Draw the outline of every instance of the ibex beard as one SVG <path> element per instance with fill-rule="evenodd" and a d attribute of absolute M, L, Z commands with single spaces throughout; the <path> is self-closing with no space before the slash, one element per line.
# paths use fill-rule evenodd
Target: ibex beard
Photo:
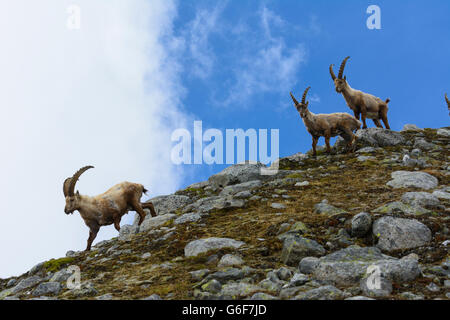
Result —
<path fill-rule="evenodd" d="M 139 226 L 144 221 L 146 214 L 144 209 L 149 209 L 152 216 L 156 216 L 156 212 L 151 202 L 141 203 L 140 200 L 143 194 L 147 192 L 143 185 L 129 182 L 124 182 L 117 184 L 102 194 L 93 197 L 84 195 L 80 195 L 78 191 L 74 193 L 76 183 L 81 175 L 87 170 L 94 166 L 85 166 L 76 172 L 73 176 L 66 179 L 63 185 L 63 190 L 66 201 L 65 210 L 65 214 L 73 214 L 74 211 L 78 210 L 85 223 L 90 230 L 87 244 L 86 251 L 90 251 L 92 243 L 96 237 L 100 227 L 113 224 L 118 232 L 120 229 L 120 223 L 122 216 L 130 211 L 136 211 L 139 215 Z"/>

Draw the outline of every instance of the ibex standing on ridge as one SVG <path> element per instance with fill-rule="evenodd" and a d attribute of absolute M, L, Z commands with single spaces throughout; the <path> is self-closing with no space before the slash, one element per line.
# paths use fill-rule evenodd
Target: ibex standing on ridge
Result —
<path fill-rule="evenodd" d="M 449 114 L 450 116 L 450 102 L 447 96 L 447 94 L 445 94 L 445 99 L 447 103 L 448 107 Z"/>
<path fill-rule="evenodd" d="M 331 153 L 330 142 L 330 138 L 339 135 L 347 141 L 347 145 L 348 151 L 353 150 L 356 137 L 353 132 L 361 127 L 361 122 L 349 114 L 345 113 L 321 114 L 314 114 L 308 110 L 309 101 L 305 102 L 307 94 L 310 88 L 309 86 L 304 92 L 301 103 L 297 101 L 291 92 L 290 94 L 297 110 L 299 112 L 308 132 L 311 134 L 313 142 L 312 146 L 314 158 L 316 155 L 316 147 L 319 137 L 325 137 L 327 152 Z"/>
<path fill-rule="evenodd" d="M 347 61 L 350 57 L 346 57 L 341 64 L 339 71 L 338 77 L 335 76 L 333 69 L 334 64 L 330 65 L 329 70 L 337 92 L 342 93 L 348 106 L 353 110 L 355 116 L 359 121 L 360 115 L 363 123 L 363 129 L 367 129 L 366 118 L 372 119 L 376 126 L 382 128 L 380 121 L 380 119 L 384 122 L 386 129 L 390 129 L 387 117 L 389 99 L 383 101 L 379 98 L 352 88 L 348 84 L 346 80 L 346 76 L 343 76 L 345 65 Z"/>
<path fill-rule="evenodd" d="M 147 190 L 140 184 L 125 182 L 120 183 L 114 186 L 102 194 L 94 197 L 80 195 L 78 191 L 74 193 L 76 183 L 81 175 L 81 174 L 94 166 L 85 166 L 77 171 L 73 176 L 68 178 L 64 181 L 63 188 L 64 195 L 66 199 L 65 213 L 70 214 L 77 210 L 90 230 L 86 251 L 90 251 L 92 243 L 96 236 L 101 226 L 114 224 L 115 228 L 120 232 L 120 222 L 122 216 L 131 210 L 135 211 L 140 215 L 139 225 L 142 223 L 146 215 L 143 209 L 148 208 L 153 216 L 157 215 L 151 202 L 141 203 L 140 199 Z"/>

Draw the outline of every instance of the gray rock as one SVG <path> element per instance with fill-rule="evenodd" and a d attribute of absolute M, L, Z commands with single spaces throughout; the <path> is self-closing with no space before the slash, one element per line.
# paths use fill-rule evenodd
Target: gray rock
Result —
<path fill-rule="evenodd" d="M 174 224 L 179 225 L 177 224 L 182 224 L 190 222 L 195 222 L 201 219 L 201 215 L 197 213 L 186 213 L 175 219 Z"/>
<path fill-rule="evenodd" d="M 13 286 L 17 283 L 17 279 L 13 278 L 8 281 L 6 286 L 9 288 Z"/>
<path fill-rule="evenodd" d="M 220 260 L 218 264 L 219 269 L 220 268 L 224 267 L 237 266 L 244 264 L 244 261 L 238 256 L 230 254 L 225 254 Z"/>
<path fill-rule="evenodd" d="M 261 175 L 261 168 L 266 168 L 265 164 L 259 163 L 244 163 L 242 164 L 238 164 L 231 166 L 216 174 L 210 177 L 208 181 L 210 185 L 216 188 L 223 188 L 227 186 L 255 180 L 264 180 L 267 176 Z"/>
<path fill-rule="evenodd" d="M 62 287 L 60 283 L 58 282 L 44 282 L 46 283 L 41 283 L 36 287 L 32 293 L 33 296 L 53 295 L 56 295 L 61 291 Z"/>
<path fill-rule="evenodd" d="M 160 296 L 156 294 L 152 294 L 152 295 L 142 299 L 143 300 L 162 300 Z"/>
<path fill-rule="evenodd" d="M 324 286 L 303 292 L 300 293 L 293 299 L 298 300 L 339 300 L 345 298 L 345 293 L 335 287 L 330 285 L 325 285 L 327 286 Z"/>
<path fill-rule="evenodd" d="M 416 138 L 413 146 L 415 147 L 413 148 L 418 148 L 422 150 L 428 151 L 433 149 L 437 147 L 435 144 L 427 142 L 424 138 Z"/>
<path fill-rule="evenodd" d="M 209 281 L 201 286 L 202 290 L 205 291 L 212 293 L 217 293 L 221 291 L 222 287 L 221 283 L 215 279 L 213 279 Z"/>
<path fill-rule="evenodd" d="M 376 160 L 376 158 L 372 156 L 365 156 L 361 155 L 357 157 L 357 159 L 359 162 L 363 162 L 371 160 Z"/>
<path fill-rule="evenodd" d="M 274 294 L 278 294 L 280 291 L 283 285 L 284 284 L 280 281 L 273 281 L 269 279 L 264 279 L 257 285 L 260 287 L 264 289 L 264 290 Z"/>
<path fill-rule="evenodd" d="M 150 258 L 152 255 L 150 252 L 147 252 L 141 255 L 141 259 L 144 259 L 142 260 Z"/>
<path fill-rule="evenodd" d="M 99 296 L 95 297 L 96 300 L 112 300 L 113 298 L 112 294 L 108 294 L 110 293 Z"/>
<path fill-rule="evenodd" d="M 416 205 L 413 206 L 411 205 L 396 201 L 395 202 L 391 202 L 384 205 L 372 211 L 376 213 L 391 214 L 397 214 L 414 215 L 418 215 L 429 214 L 432 212 L 431 211 Z"/>
<path fill-rule="evenodd" d="M 406 131 L 422 131 L 424 130 L 420 128 L 413 124 L 405 124 L 402 129 L 401 131 L 403 132 Z"/>
<path fill-rule="evenodd" d="M 310 274 L 314 272 L 315 268 L 319 265 L 320 261 L 319 258 L 315 257 L 306 257 L 302 259 L 299 264 L 299 271 L 302 273 L 306 274 Z"/>
<path fill-rule="evenodd" d="M 404 292 L 400 294 L 401 297 L 408 300 L 424 300 L 424 296 L 422 295 L 417 295 L 410 292 Z"/>
<path fill-rule="evenodd" d="M 441 128 L 437 130 L 437 135 L 444 137 L 450 137 L 450 130 L 446 128 Z"/>
<path fill-rule="evenodd" d="M 301 182 L 297 182 L 295 185 L 295 187 L 305 187 L 310 185 L 311 184 L 307 181 L 303 181 Z"/>
<path fill-rule="evenodd" d="M 336 217 L 347 214 L 347 212 L 346 211 L 339 208 L 337 208 L 329 204 L 327 200 L 321 200 L 323 201 L 317 204 L 316 204 L 314 208 L 314 212 L 318 214 L 323 214 L 327 215 L 331 217 Z"/>
<path fill-rule="evenodd" d="M 234 268 L 230 268 L 222 270 L 221 270 L 208 275 L 201 283 L 205 283 L 212 279 L 216 279 L 217 280 L 223 284 L 231 280 L 236 281 L 236 280 L 240 280 L 247 276 L 249 274 L 248 271 L 242 269 Z"/>
<path fill-rule="evenodd" d="M 245 200 L 231 197 L 227 197 L 229 198 L 220 198 L 215 201 L 213 205 L 213 209 L 217 209 L 219 210 L 226 209 L 241 208 L 245 206 Z"/>
<path fill-rule="evenodd" d="M 188 204 L 192 203 L 192 199 L 190 197 L 182 195 L 170 194 L 172 195 L 167 195 L 155 197 L 150 200 L 153 204 L 158 215 L 172 214 L 177 212 L 177 210 L 181 209 Z M 138 220 L 138 215 L 136 215 L 135 220 Z"/>
<path fill-rule="evenodd" d="M 283 204 L 277 203 L 272 203 L 271 206 L 271 208 L 278 209 L 284 209 L 287 207 Z"/>
<path fill-rule="evenodd" d="M 40 277 L 36 275 L 34 276 L 33 276 L 20 280 L 17 285 L 14 286 L 11 290 L 12 294 L 15 294 L 20 292 L 24 290 L 34 286 L 44 280 Z"/>
<path fill-rule="evenodd" d="M 353 297 L 352 297 L 344 299 L 345 300 L 375 300 L 375 299 L 363 296 L 355 296 Z"/>
<path fill-rule="evenodd" d="M 363 130 L 358 130 L 356 134 L 358 144 L 362 145 L 364 147 L 370 146 L 373 147 L 380 147 L 395 146 L 405 144 L 406 142 L 405 138 L 399 133 L 381 128 L 368 128 Z"/>
<path fill-rule="evenodd" d="M 260 293 L 256 293 L 249 299 L 252 300 L 278 300 L 278 298 L 271 295 L 264 293 L 262 293 L 258 292 Z"/>
<path fill-rule="evenodd" d="M 225 284 L 222 288 L 221 294 L 225 296 L 229 296 L 233 298 L 234 299 L 241 297 L 247 297 L 263 290 L 258 286 L 252 284 L 241 282 L 238 283 L 233 283 Z"/>
<path fill-rule="evenodd" d="M 436 188 L 438 184 L 438 179 L 429 174 L 424 172 L 397 171 L 396 171 L 391 174 L 393 179 L 387 183 L 387 185 L 396 189 L 399 188 L 411 188 L 428 189 L 432 189 Z"/>
<path fill-rule="evenodd" d="M 175 214 L 165 214 L 160 216 L 152 217 L 148 214 L 145 219 L 141 225 L 139 227 L 139 232 L 146 232 L 164 225 L 177 217 Z"/>
<path fill-rule="evenodd" d="M 435 284 L 436 283 L 431 282 L 427 287 L 426 285 L 427 290 L 431 292 L 438 292 L 442 289 L 440 287 Z"/>
<path fill-rule="evenodd" d="M 278 279 L 285 281 L 289 280 L 293 275 L 293 272 L 289 269 L 285 267 L 282 267 L 278 269 L 274 271 L 274 272 Z"/>
<path fill-rule="evenodd" d="M 250 181 L 238 184 L 231 185 L 227 186 L 221 191 L 219 195 L 222 197 L 228 196 L 229 195 L 233 195 L 243 191 L 247 191 L 260 187 L 263 183 L 259 180 L 253 180 L 255 181 Z"/>
<path fill-rule="evenodd" d="M 351 231 L 352 235 L 358 237 L 362 237 L 366 235 L 370 230 L 372 225 L 372 219 L 370 214 L 366 212 L 361 212 L 353 217 L 351 221 Z"/>
<path fill-rule="evenodd" d="M 240 199 L 247 199 L 253 196 L 253 194 L 249 191 L 245 191 L 247 190 L 243 191 L 242 191 L 236 194 L 235 193 L 235 198 Z"/>
<path fill-rule="evenodd" d="M 42 270 L 45 262 L 42 262 L 32 267 L 28 273 L 29 277 L 30 276 L 34 275 Z"/>
<path fill-rule="evenodd" d="M 440 208 L 441 205 L 439 200 L 435 195 L 425 192 L 407 192 L 402 196 L 401 200 L 405 203 L 409 204 L 413 206 L 420 206 L 422 207 L 431 209 Z"/>
<path fill-rule="evenodd" d="M 319 256 L 324 255 L 326 251 L 320 244 L 315 241 L 310 239 L 304 238 L 296 234 L 289 234 L 284 241 L 283 248 L 281 256 L 281 261 L 285 264 L 292 266 L 297 266 L 298 264 L 303 258 L 313 256 Z"/>
<path fill-rule="evenodd" d="M 376 153 L 377 151 L 377 149 L 372 147 L 366 147 L 362 148 L 356 151 L 356 153 L 360 154 L 363 153 Z"/>
<path fill-rule="evenodd" d="M 308 276 L 304 274 L 300 273 L 295 273 L 290 280 L 290 281 L 287 285 L 287 287 L 294 287 L 301 286 L 308 282 L 310 280 Z"/>
<path fill-rule="evenodd" d="M 213 238 L 208 238 L 196 240 L 189 242 L 186 246 L 184 250 L 185 252 L 185 256 L 188 257 L 196 256 L 199 254 L 204 253 L 210 250 L 215 250 L 223 248 L 239 248 L 246 243 L 232 239 L 226 238 L 219 238 L 211 237 Z"/>
<path fill-rule="evenodd" d="M 125 225 L 121 227 L 119 233 L 119 240 L 124 241 L 130 241 L 132 236 L 138 233 L 139 229 L 139 226 L 135 225 Z"/>
<path fill-rule="evenodd" d="M 69 291 L 67 293 L 79 298 L 80 297 L 95 296 L 99 293 L 98 292 L 95 288 L 92 282 L 82 282 L 81 285 L 81 287 L 77 289 L 72 289 Z"/>
<path fill-rule="evenodd" d="M 360 285 L 362 292 L 366 295 L 370 297 L 387 297 L 391 295 L 393 289 L 391 281 L 382 276 L 376 277 L 375 275 L 370 277 L 366 277 L 362 279 Z"/>
<path fill-rule="evenodd" d="M 416 220 L 411 219 L 395 218 L 388 216 L 387 217 L 383 217 L 375 221 L 373 225 L 373 233 L 378 239 L 377 247 L 384 251 L 391 251 L 401 249 L 408 249 L 422 246 L 428 243 L 431 239 L 431 232 L 428 227 Z"/>
<path fill-rule="evenodd" d="M 211 272 L 210 271 L 209 269 L 201 269 L 199 270 L 198 270 L 190 272 L 190 274 L 193 280 L 196 281 L 200 281 Z"/>
<path fill-rule="evenodd" d="M 64 268 L 58 271 L 51 277 L 50 282 L 65 282 L 72 274 L 72 272 L 70 272 L 66 269 L 68 268 Z"/>
<path fill-rule="evenodd" d="M 445 191 L 446 190 L 436 190 L 431 194 L 434 196 L 439 199 L 448 200 L 450 200 L 450 193 Z"/>
<path fill-rule="evenodd" d="M 66 252 L 66 257 L 75 257 L 77 254 L 77 252 L 70 250 Z"/>
<path fill-rule="evenodd" d="M 413 280 L 421 274 L 417 259 L 398 259 L 384 255 L 377 247 L 366 247 L 364 248 L 354 245 L 320 258 L 319 263 L 314 269 L 312 276 L 318 280 L 329 281 L 338 285 L 348 286 L 360 284 L 361 279 L 367 274 L 369 266 L 374 266 L 379 268 L 381 274 L 387 279 L 400 282 L 409 281 Z"/>

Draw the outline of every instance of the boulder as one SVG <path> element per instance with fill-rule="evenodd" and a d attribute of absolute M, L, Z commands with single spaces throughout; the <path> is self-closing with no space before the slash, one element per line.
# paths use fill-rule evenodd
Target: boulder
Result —
<path fill-rule="evenodd" d="M 351 221 L 351 231 L 352 235 L 358 237 L 362 237 L 366 235 L 370 230 L 372 225 L 372 219 L 370 214 L 366 212 L 361 212 L 353 217 Z"/>
<path fill-rule="evenodd" d="M 35 296 L 41 296 L 50 294 L 51 295 L 56 295 L 61 291 L 62 287 L 60 283 L 58 282 L 44 282 L 46 283 L 41 283 L 33 290 L 32 295 Z"/>
<path fill-rule="evenodd" d="M 285 264 L 292 266 L 297 266 L 302 259 L 306 257 L 315 256 L 319 256 L 324 255 L 326 251 L 320 244 L 313 240 L 302 237 L 297 234 L 289 234 L 285 237 L 281 257 L 281 261 Z"/>
<path fill-rule="evenodd" d="M 398 171 L 396 171 L 391 174 L 392 180 L 387 183 L 387 185 L 395 189 L 400 188 L 410 188 L 429 189 L 433 189 L 437 187 L 438 183 L 438 179 L 428 173 L 422 172 Z"/>
<path fill-rule="evenodd" d="M 227 186 L 241 183 L 256 180 L 262 180 L 268 176 L 261 175 L 261 168 L 266 168 L 265 164 L 259 163 L 242 163 L 231 166 L 216 174 L 210 177 L 208 181 L 210 185 L 216 188 L 223 188 Z"/>
<path fill-rule="evenodd" d="M 378 242 L 377 247 L 384 251 L 392 251 L 402 249 L 409 249 L 419 247 L 427 244 L 431 239 L 431 232 L 429 228 L 417 220 L 412 219 L 396 218 L 388 216 L 377 219 L 373 225 L 373 235 L 378 238 Z"/>
<path fill-rule="evenodd" d="M 439 199 L 434 195 L 426 192 L 407 192 L 401 197 L 402 202 L 409 204 L 413 206 L 420 206 L 422 207 L 431 209 L 438 208 L 441 206 Z"/>
<path fill-rule="evenodd" d="M 146 216 L 145 220 L 144 221 L 139 227 L 139 232 L 145 232 L 150 230 L 156 228 L 160 227 L 169 222 L 177 217 L 175 214 L 167 214 L 159 216 L 153 217 Z"/>
<path fill-rule="evenodd" d="M 226 238 L 219 238 L 211 237 L 213 238 L 208 238 L 196 240 L 189 242 L 186 246 L 184 250 L 186 257 L 190 257 L 200 255 L 198 254 L 204 253 L 210 250 L 215 250 L 223 248 L 239 248 L 246 243 L 232 239 Z"/>

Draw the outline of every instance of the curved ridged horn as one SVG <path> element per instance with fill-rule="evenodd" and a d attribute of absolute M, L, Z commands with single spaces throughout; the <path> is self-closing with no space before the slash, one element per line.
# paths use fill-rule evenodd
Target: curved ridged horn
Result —
<path fill-rule="evenodd" d="M 63 188 L 64 196 L 67 197 L 68 195 L 69 186 L 71 179 L 70 177 L 66 179 L 65 180 L 63 184 Z"/>
<path fill-rule="evenodd" d="M 296 100 L 291 91 L 290 94 L 290 95 L 295 105 L 299 105 L 298 101 Z"/>
<path fill-rule="evenodd" d="M 305 99 L 306 101 L 306 97 L 308 92 L 311 87 L 308 87 L 304 92 L 302 99 L 302 104 L 305 104 L 306 103 Z"/>
<path fill-rule="evenodd" d="M 351 56 L 349 56 L 345 58 L 341 64 L 338 75 L 339 80 L 340 79 L 342 79 L 343 74 L 345 66 L 347 61 L 350 57 Z"/>
<path fill-rule="evenodd" d="M 447 94 L 445 94 L 445 98 L 449 108 L 450 108 L 450 102 L 447 96 Z"/>
<path fill-rule="evenodd" d="M 93 166 L 85 166 L 78 170 L 71 178 L 67 178 L 64 183 L 64 186 L 65 196 L 73 196 L 76 183 L 81 175 L 82 174 L 89 169 L 94 168 Z M 67 184 L 67 188 L 66 190 L 66 186 Z M 67 190 L 67 194 L 66 192 Z"/>
<path fill-rule="evenodd" d="M 329 68 L 330 74 L 332 78 L 333 82 L 336 78 L 336 77 L 334 73 L 333 68 L 334 65 L 332 63 Z"/>

